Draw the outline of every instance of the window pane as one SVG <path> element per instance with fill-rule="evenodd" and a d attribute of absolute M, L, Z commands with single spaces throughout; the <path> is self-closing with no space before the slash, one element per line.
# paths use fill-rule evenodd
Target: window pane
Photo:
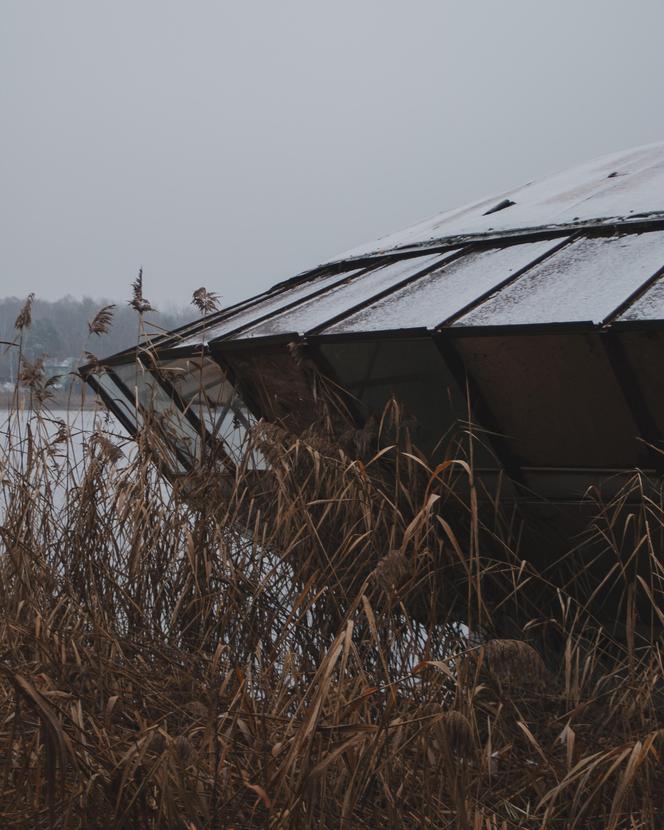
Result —
<path fill-rule="evenodd" d="M 151 372 L 138 361 L 114 366 L 113 370 L 134 396 L 142 410 L 144 417 L 150 421 L 151 426 L 156 426 L 164 440 L 178 452 L 189 464 L 199 460 L 202 443 L 198 429 L 179 409 L 173 400 Z"/>
<path fill-rule="evenodd" d="M 565 247 L 492 296 L 457 322 L 456 326 L 477 325 L 495 326 L 550 323 L 575 321 L 601 323 L 637 289 L 664 265 L 664 231 L 629 235 L 580 239 Z"/>
<path fill-rule="evenodd" d="M 207 357 L 193 357 L 174 360 L 164 360 L 160 365 L 161 376 L 176 390 L 185 407 L 185 411 L 193 412 L 212 438 L 223 441 L 224 449 L 234 463 L 241 463 L 248 440 L 248 432 L 255 422 L 255 418 L 243 402 L 217 362 Z M 256 451 L 252 451 L 252 458 L 248 461 L 250 469 L 264 469 L 264 461 Z"/>
<path fill-rule="evenodd" d="M 451 257 L 449 252 L 443 255 L 439 253 L 415 258 L 406 258 L 371 271 L 351 281 L 330 287 L 325 293 L 250 329 L 242 337 L 252 337 L 294 332 L 303 333 L 322 325 L 344 312 L 350 312 L 353 308 L 385 290 L 389 290 L 404 280 L 409 278 L 437 263 L 442 263 Z"/>
<path fill-rule="evenodd" d="M 261 302 L 241 310 L 224 320 L 189 337 L 184 338 L 175 348 L 182 348 L 209 343 L 243 326 L 247 326 L 267 316 L 274 314 L 289 304 L 299 302 L 320 291 L 359 273 L 365 269 L 355 269 L 342 273 L 336 273 L 304 280 L 273 294 Z"/>
<path fill-rule="evenodd" d="M 626 310 L 618 319 L 621 321 L 659 321 L 664 320 L 664 278 L 660 277 L 649 289 L 630 306 Z M 664 258 L 664 241 L 663 243 L 663 260 Z"/>
<path fill-rule="evenodd" d="M 110 375 L 105 373 L 94 374 L 94 380 L 99 387 L 103 390 L 110 400 L 113 408 L 118 416 L 128 422 L 134 430 L 143 424 L 142 417 L 130 403 L 127 398 Z"/>

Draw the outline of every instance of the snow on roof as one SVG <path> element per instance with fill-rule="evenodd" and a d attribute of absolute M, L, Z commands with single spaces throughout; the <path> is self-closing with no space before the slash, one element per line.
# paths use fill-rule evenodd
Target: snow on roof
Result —
<path fill-rule="evenodd" d="M 604 156 L 546 178 L 460 208 L 444 212 L 422 222 L 346 252 L 330 260 L 335 262 L 402 249 L 409 249 L 455 239 L 507 234 L 526 230 L 634 220 L 649 216 L 664 216 L 664 141 Z"/>
<path fill-rule="evenodd" d="M 283 281 L 261 296 L 212 316 L 166 339 L 177 349 L 225 340 L 244 340 L 280 336 L 338 335 L 414 329 L 514 326 L 583 322 L 603 326 L 614 322 L 664 321 L 664 145 L 660 143 L 605 157 L 549 178 L 440 216 L 347 254 L 345 258 Z"/>
<path fill-rule="evenodd" d="M 456 326 L 473 325 L 504 326 L 508 325 L 577 322 L 603 323 L 635 292 L 664 265 L 664 232 L 656 231 L 648 233 L 578 239 L 526 272 L 522 277 L 496 293 L 456 322 Z"/>
<path fill-rule="evenodd" d="M 347 317 L 323 333 L 345 333 L 367 331 L 393 330 L 401 328 L 422 328 L 433 329 L 460 312 L 468 305 L 512 276 L 558 245 L 560 240 L 550 240 L 509 246 L 501 249 L 489 249 L 470 252 L 465 255 L 373 303 L 355 314 Z"/>

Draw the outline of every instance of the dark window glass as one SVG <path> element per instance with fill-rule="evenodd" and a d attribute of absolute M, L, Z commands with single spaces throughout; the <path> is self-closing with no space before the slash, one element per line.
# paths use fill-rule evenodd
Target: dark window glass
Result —
<path fill-rule="evenodd" d="M 321 353 L 343 386 L 360 404 L 365 414 L 381 415 L 387 403 L 394 398 L 402 404 L 413 442 L 433 463 L 455 452 L 459 442 L 467 447 L 467 434 L 470 422 L 467 404 L 431 338 L 389 338 L 357 341 L 321 342 L 319 346 Z M 490 454 L 483 446 L 484 440 L 480 432 L 474 431 L 478 439 L 476 460 L 479 465 L 496 466 Z"/>
<path fill-rule="evenodd" d="M 558 333 L 544 335 L 465 337 L 455 338 L 455 345 L 468 371 L 476 382 L 502 434 L 507 438 L 515 455 L 524 466 L 557 467 L 626 468 L 640 463 L 640 448 L 636 427 L 598 335 Z"/>

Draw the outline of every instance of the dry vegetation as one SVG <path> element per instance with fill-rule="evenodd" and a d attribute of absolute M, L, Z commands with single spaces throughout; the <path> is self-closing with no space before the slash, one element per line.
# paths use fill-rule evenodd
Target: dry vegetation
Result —
<path fill-rule="evenodd" d="M 615 560 L 600 591 L 615 588 L 626 601 L 615 606 L 624 624 L 605 631 L 573 589 L 557 590 L 516 554 L 509 522 L 495 505 L 488 519 L 479 508 L 472 468 L 461 457 L 430 471 L 408 444 L 394 406 L 385 415 L 381 452 L 355 459 L 319 431 L 297 437 L 260 425 L 252 437 L 270 463 L 261 476 L 241 467 L 230 485 L 212 468 L 167 485 L 151 461 L 150 427 L 131 446 L 107 430 L 101 416 L 81 455 L 68 425 L 52 423 L 37 393 L 38 413 L 26 421 L 11 413 L 0 462 L 0 826 L 7 828 L 429 828 L 496 830 L 511 828 L 658 828 L 663 826 L 664 668 L 658 633 L 664 608 L 659 589 L 659 553 L 664 516 L 661 505 L 637 474 L 615 504 L 597 506 L 589 537 Z"/>

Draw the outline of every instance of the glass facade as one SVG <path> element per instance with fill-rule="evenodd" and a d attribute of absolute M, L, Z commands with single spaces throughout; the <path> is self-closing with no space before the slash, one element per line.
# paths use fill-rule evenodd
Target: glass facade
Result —
<path fill-rule="evenodd" d="M 402 405 L 412 443 L 434 463 L 451 454 L 456 455 L 466 444 L 471 421 L 467 402 L 431 337 L 376 338 L 364 340 L 320 341 L 318 348 L 337 379 L 359 404 L 363 415 L 381 416 L 390 399 L 395 398 Z M 475 447 L 480 456 L 476 460 L 479 465 L 496 466 L 480 439 Z"/>
<path fill-rule="evenodd" d="M 242 462 L 248 447 L 249 431 L 256 419 L 244 403 L 218 363 L 205 355 L 161 360 L 153 353 L 110 366 L 102 373 L 95 375 L 95 381 L 120 419 L 134 432 L 149 424 L 156 454 L 172 473 L 181 474 L 205 461 L 220 457 L 234 464 Z M 259 451 L 252 449 L 246 461 L 250 469 L 260 469 L 265 464 Z"/>
<path fill-rule="evenodd" d="M 204 356 L 179 358 L 160 361 L 160 375 L 175 392 L 184 412 L 192 414 L 203 427 L 208 438 L 215 442 L 221 442 L 225 452 L 235 464 L 240 463 L 247 447 L 249 431 L 256 420 L 218 363 L 211 358 Z M 257 452 L 253 449 L 249 467 L 260 468 L 262 463 Z"/>

